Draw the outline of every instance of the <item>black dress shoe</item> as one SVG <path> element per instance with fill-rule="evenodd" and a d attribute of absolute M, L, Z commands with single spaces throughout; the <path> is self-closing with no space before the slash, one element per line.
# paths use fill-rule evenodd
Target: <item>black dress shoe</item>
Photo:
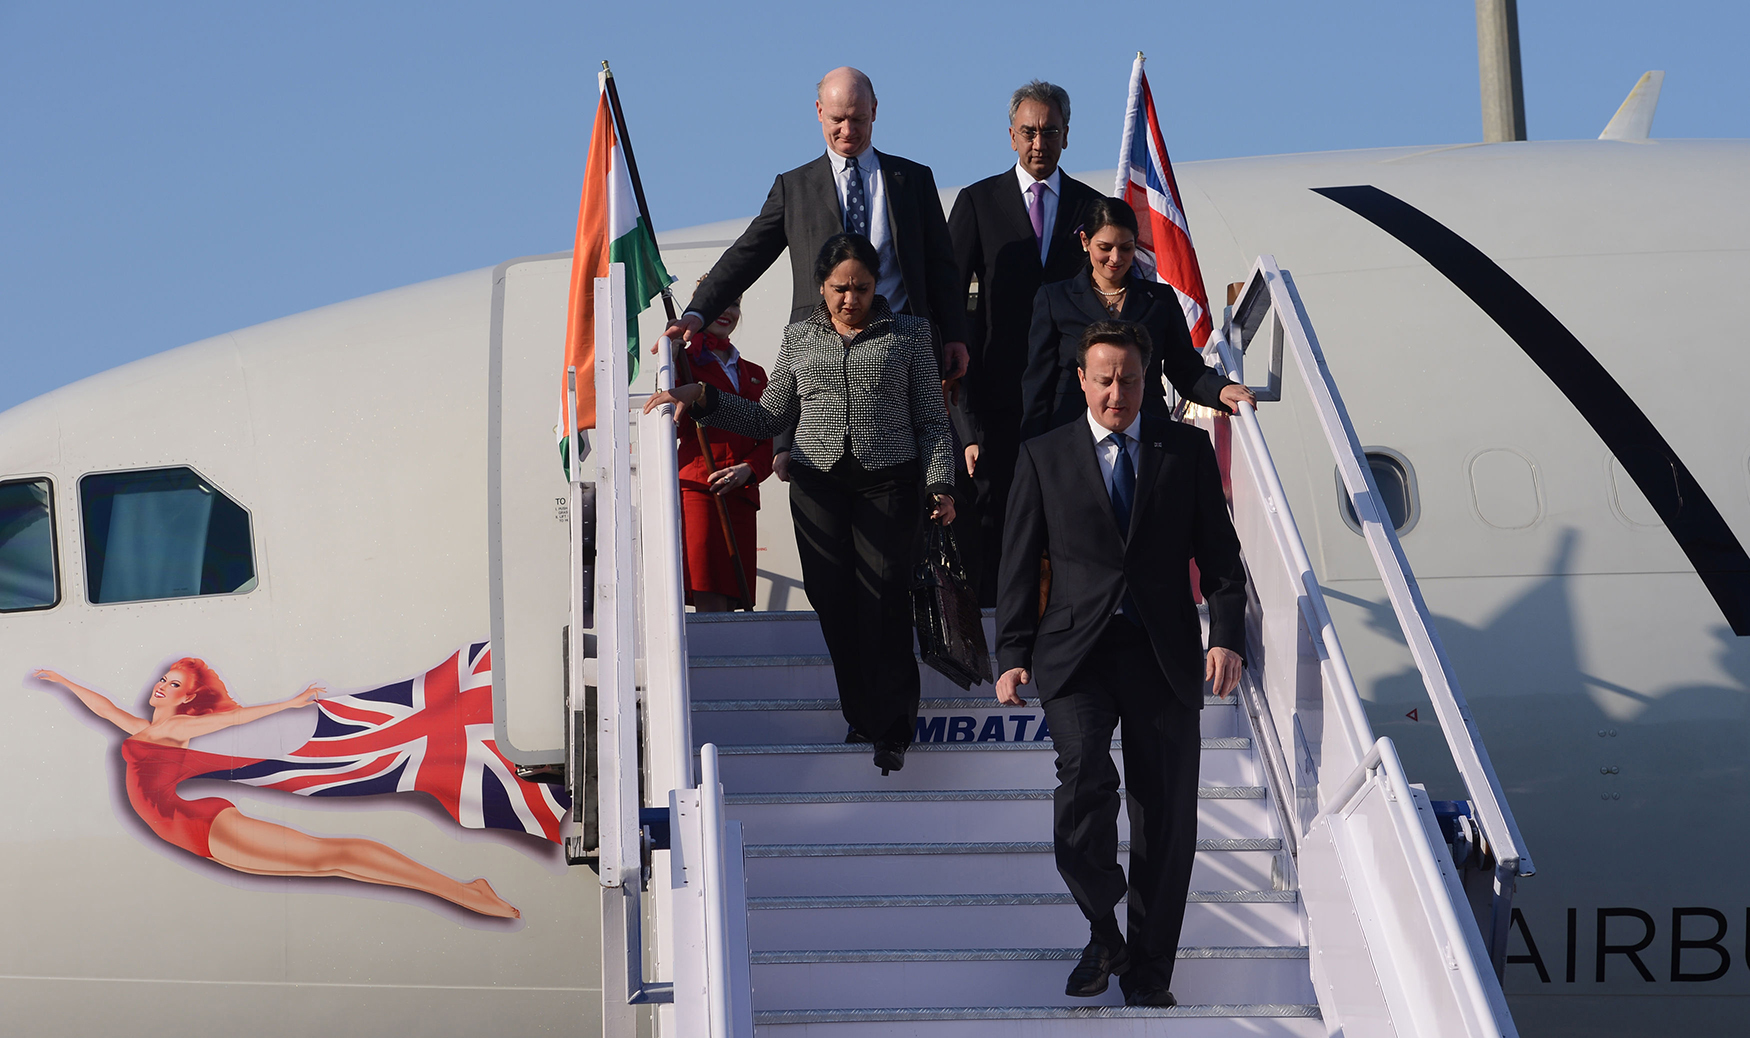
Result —
<path fill-rule="evenodd" d="M 876 743 L 873 758 L 874 765 L 880 769 L 884 777 L 891 771 L 899 771 L 904 767 L 907 744 L 881 741 Z"/>
<path fill-rule="evenodd" d="M 1125 996 L 1125 1006 L 1160 1007 L 1169 1007 L 1178 1005 L 1176 998 L 1170 990 L 1164 987 L 1154 987 L 1143 989 L 1133 993 L 1127 992 Z"/>
<path fill-rule="evenodd" d="M 1094 997 L 1108 990 L 1110 974 L 1122 974 L 1128 968 L 1130 960 L 1127 949 L 1123 947 L 1113 950 L 1108 948 L 1097 941 L 1091 940 L 1084 949 L 1080 960 L 1069 976 L 1065 991 L 1066 995 L 1074 997 Z"/>
<path fill-rule="evenodd" d="M 871 744 L 874 740 L 854 730 L 848 731 L 844 741 L 847 744 Z"/>

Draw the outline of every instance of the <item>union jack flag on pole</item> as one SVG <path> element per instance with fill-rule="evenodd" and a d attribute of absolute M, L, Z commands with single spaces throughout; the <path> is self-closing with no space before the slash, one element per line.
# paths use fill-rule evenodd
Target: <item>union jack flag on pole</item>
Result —
<path fill-rule="evenodd" d="M 1207 296 L 1178 189 L 1143 66 L 1145 57 L 1138 51 L 1132 70 L 1114 196 L 1127 202 L 1136 214 L 1139 230 L 1135 265 L 1144 276 L 1173 288 L 1182 307 L 1194 346 L 1201 352 L 1214 329 Z"/>
<path fill-rule="evenodd" d="M 463 827 L 519 830 L 558 843 L 569 799 L 562 788 L 528 782 L 517 776 L 515 766 L 497 750 L 494 733 L 490 651 L 483 642 L 462 647 L 444 662 L 421 675 L 357 693 L 326 696 L 315 703 L 320 712 L 313 735 L 282 759 L 229 758 L 234 766 L 198 777 L 233 781 L 310 796 L 357 796 L 397 792 L 424 792 L 436 798 Z"/>

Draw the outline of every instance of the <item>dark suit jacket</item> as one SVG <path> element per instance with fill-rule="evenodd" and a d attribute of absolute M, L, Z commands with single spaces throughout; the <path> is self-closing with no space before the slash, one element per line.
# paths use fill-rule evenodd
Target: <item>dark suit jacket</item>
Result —
<path fill-rule="evenodd" d="M 1072 279 L 1044 285 L 1035 297 L 1028 347 L 1029 353 L 1022 386 L 1023 401 L 1022 436 L 1030 437 L 1080 418 L 1086 407 L 1078 379 L 1075 356 L 1083 333 L 1092 322 L 1112 319 L 1093 286 L 1086 263 Z M 1229 381 L 1205 365 L 1192 343 L 1176 293 L 1170 286 L 1132 277 L 1120 319 L 1143 325 L 1150 336 L 1153 351 L 1145 382 L 1144 410 L 1159 414 L 1165 413 L 1165 395 L 1160 382 L 1163 373 L 1180 395 L 1202 405 L 1226 411 L 1218 396 Z"/>
<path fill-rule="evenodd" d="M 792 323 L 807 319 L 821 299 L 813 278 L 813 266 L 824 241 L 844 228 L 830 161 L 824 156 L 778 176 L 759 215 L 720 258 L 696 290 L 686 309 L 700 313 L 708 327 L 729 303 L 752 286 L 786 248 L 790 249 L 793 280 Z M 891 232 L 911 314 L 934 321 L 944 341 L 964 341 L 964 294 L 955 292 L 960 283 L 940 199 L 930 167 L 877 150 L 885 189 Z"/>
<path fill-rule="evenodd" d="M 1243 654 L 1246 598 L 1239 542 L 1227 512 L 1217 461 L 1208 436 L 1196 427 L 1145 414 L 1142 421 L 1136 495 L 1129 531 L 1119 530 L 1095 451 L 1095 439 L 1084 418 L 1022 443 L 1009 502 L 1000 573 L 997 637 L 998 669 L 1029 668 L 1035 693 L 1044 701 L 1058 694 L 1109 623 L 1129 622 L 1113 615 L 1128 588 L 1165 677 L 1186 706 L 1201 709 L 1204 663 L 1199 616 L 1191 595 L 1188 560 L 1195 557 L 1211 619 L 1210 643 Z M 1051 565 L 1050 593 L 1043 616 L 1039 612 L 1039 561 L 1048 551 Z"/>
<path fill-rule="evenodd" d="M 957 197 L 948 221 L 963 299 L 973 276 L 980 282 L 975 309 L 968 314 L 967 341 L 972 364 L 963 385 L 964 398 L 961 408 L 964 430 L 976 443 L 985 444 L 987 426 L 998 428 L 998 435 L 1016 436 L 1022 409 L 1021 379 L 1027 363 L 1027 345 L 1034 297 L 1041 285 L 1070 278 L 1087 263 L 1075 232 L 1084 222 L 1086 209 L 1100 193 L 1064 173 L 1060 173 L 1059 200 L 1045 263 L 1040 264 L 1038 244 L 1012 168 L 968 186 Z"/>

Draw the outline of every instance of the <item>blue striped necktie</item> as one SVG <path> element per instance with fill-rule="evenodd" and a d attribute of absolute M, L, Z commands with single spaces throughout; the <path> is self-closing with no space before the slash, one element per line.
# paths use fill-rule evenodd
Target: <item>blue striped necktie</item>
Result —
<path fill-rule="evenodd" d="M 852 233 L 868 237 L 868 216 L 864 182 L 858 159 L 854 156 L 847 159 L 845 167 L 848 177 L 844 214 L 844 228 L 847 233 Z"/>

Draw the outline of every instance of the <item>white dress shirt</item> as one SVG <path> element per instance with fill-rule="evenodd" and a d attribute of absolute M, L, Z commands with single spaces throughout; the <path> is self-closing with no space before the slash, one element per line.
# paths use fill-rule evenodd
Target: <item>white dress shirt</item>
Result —
<path fill-rule="evenodd" d="M 1045 184 L 1041 199 L 1043 233 L 1039 242 L 1039 252 L 1041 263 L 1045 262 L 1053 232 L 1060 196 L 1061 170 L 1056 170 L 1043 181 L 1038 181 L 1017 161 L 1015 171 L 1020 187 L 1024 211 L 1029 209 L 1031 197 L 1031 186 L 1036 182 Z"/>
<path fill-rule="evenodd" d="M 1095 438 L 1096 454 L 1102 469 L 1103 480 L 1108 496 L 1112 494 L 1113 476 L 1117 461 L 1117 446 L 1109 440 L 1113 432 L 1099 424 L 1090 408 L 1085 416 Z M 1141 416 L 1140 412 L 1123 432 L 1125 448 L 1130 456 L 1133 473 L 1139 471 L 1140 431 Z"/>
<path fill-rule="evenodd" d="M 879 157 L 872 144 L 857 156 L 869 212 L 869 237 L 878 254 L 881 269 L 877 274 L 876 291 L 886 298 L 894 313 L 903 312 L 907 297 L 892 237 L 884 180 L 880 172 Z M 842 218 L 847 202 L 849 176 L 847 159 L 829 150 L 827 156 L 834 172 L 834 179 Z M 814 263 L 814 257 L 793 258 L 792 262 Z"/>
<path fill-rule="evenodd" d="M 716 360 L 725 373 L 734 388 L 739 393 L 741 386 L 741 381 L 739 373 L 739 351 L 732 343 L 726 360 L 714 351 L 710 351 L 712 358 Z"/>

